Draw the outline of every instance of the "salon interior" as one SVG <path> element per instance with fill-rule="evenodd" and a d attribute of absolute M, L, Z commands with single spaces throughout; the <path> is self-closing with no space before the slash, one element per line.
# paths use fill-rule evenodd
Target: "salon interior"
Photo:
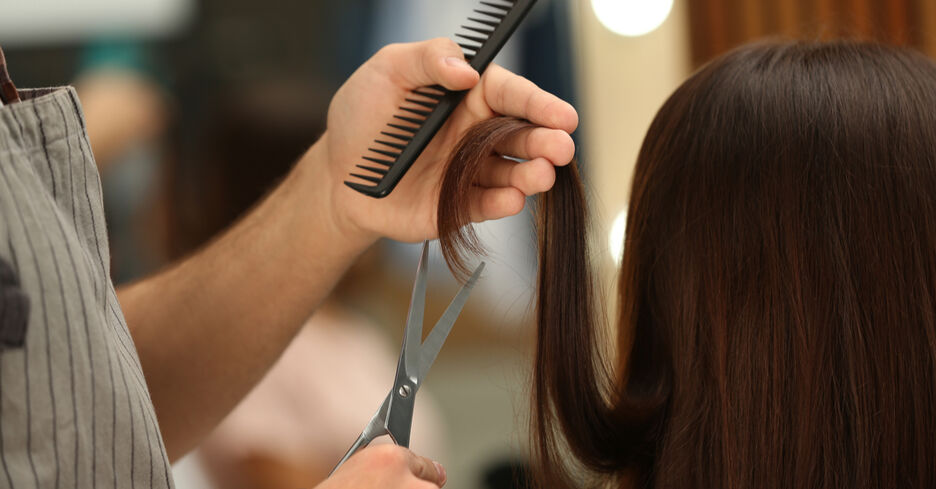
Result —
<path fill-rule="evenodd" d="M 78 1 L 32 0 L 5 3 L 0 19 L 0 41 L 18 85 L 28 87 L 74 84 L 82 100 L 90 140 L 101 172 L 111 251 L 111 272 L 116 283 L 129 282 L 195 250 L 262 198 L 324 130 L 329 98 L 353 70 L 385 44 L 452 36 L 477 5 L 477 0 L 194 0 Z M 495 60 L 574 104 L 582 119 L 575 136 L 579 165 L 585 177 L 595 233 L 594 255 L 603 291 L 614 288 L 616 263 L 621 255 L 631 174 L 640 143 L 654 114 L 674 88 L 708 60 L 740 44 L 763 38 L 871 38 L 913 47 L 936 57 L 936 2 L 929 0 L 540 0 Z M 267 377 L 199 448 L 173 465 L 179 489 L 310 488 L 325 478 L 384 398 L 396 364 L 419 246 L 383 240 L 363 255 L 306 326 Z M 531 301 L 537 274 L 532 197 L 521 215 L 476 227 L 487 250 L 487 267 L 427 379 L 416 405 L 411 448 L 446 465 L 449 489 L 500 489 L 513 487 L 527 464 L 527 417 L 534 334 Z M 428 275 L 427 325 L 437 318 L 460 287 L 434 247 Z M 607 303 L 609 318 L 617 305 Z"/>

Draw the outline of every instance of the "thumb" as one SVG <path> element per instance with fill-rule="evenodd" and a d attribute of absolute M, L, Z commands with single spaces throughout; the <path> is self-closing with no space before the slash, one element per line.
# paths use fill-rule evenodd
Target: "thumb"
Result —
<path fill-rule="evenodd" d="M 410 451 L 409 466 L 411 473 L 419 479 L 436 484 L 440 487 L 444 485 L 447 479 L 445 470 L 442 465 L 427 458 L 419 456 Z"/>
<path fill-rule="evenodd" d="M 389 45 L 377 53 L 375 60 L 407 89 L 436 85 L 441 85 L 451 90 L 463 90 L 471 88 L 478 83 L 480 76 L 464 59 L 461 49 L 453 40 L 442 38 L 415 43 Z"/>

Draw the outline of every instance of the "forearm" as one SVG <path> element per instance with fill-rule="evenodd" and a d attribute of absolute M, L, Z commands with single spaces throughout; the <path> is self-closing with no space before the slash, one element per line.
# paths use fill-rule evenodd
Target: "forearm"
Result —
<path fill-rule="evenodd" d="M 329 186 L 315 184 L 327 177 L 303 173 L 327 170 L 326 165 L 315 164 L 322 146 L 313 147 L 285 181 L 260 205 L 208 247 L 158 275 L 121 289 L 118 295 L 139 354 L 170 457 L 176 458 L 195 445 L 259 380 L 354 259 L 372 241 L 345 230 L 325 211 L 330 201 Z"/>
<path fill-rule="evenodd" d="M 437 236 L 436 212 L 443 165 L 458 138 L 473 124 L 501 113 L 545 126 L 526 132 L 498 149 L 482 170 L 471 197 L 472 219 L 478 221 L 514 215 L 522 209 L 525 196 L 549 189 L 555 176 L 552 166 L 567 164 L 575 150 L 569 134 L 579 120 L 573 108 L 502 68 L 491 66 L 480 84 L 478 74 L 462 58 L 461 47 L 449 40 L 434 40 L 421 43 L 387 46 L 356 71 L 334 96 L 328 115 L 328 131 L 284 182 L 266 201 L 210 246 L 167 271 L 121 290 L 118 294 L 137 347 L 170 457 L 176 458 L 200 440 L 265 373 L 357 255 L 380 236 L 413 242 Z M 378 201 L 355 194 L 340 183 L 361 163 L 361 151 L 371 145 L 392 115 L 416 87 L 440 85 L 449 90 L 471 90 L 392 194 Z M 525 165 L 504 159 L 500 155 L 530 160 Z"/>

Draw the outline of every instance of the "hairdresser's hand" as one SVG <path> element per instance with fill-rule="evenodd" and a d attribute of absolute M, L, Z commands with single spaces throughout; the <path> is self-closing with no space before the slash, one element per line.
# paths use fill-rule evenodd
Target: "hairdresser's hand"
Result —
<path fill-rule="evenodd" d="M 493 64 L 481 78 L 464 60 L 461 49 L 449 39 L 438 39 L 420 43 L 391 45 L 383 49 L 356 71 L 333 97 L 328 116 L 328 131 L 305 159 L 308 166 L 322 165 L 309 171 L 310 178 L 326 178 L 332 215 L 344 234 L 371 240 L 382 235 L 405 241 L 418 241 L 436 236 L 436 211 L 443 166 L 450 153 L 465 130 L 475 123 L 499 115 L 508 115 L 527 120 L 544 127 L 532 129 L 497 150 L 500 154 L 530 161 L 518 163 L 493 155 L 482 172 L 471 199 L 473 220 L 480 221 L 500 218 L 520 213 L 526 197 L 552 188 L 555 178 L 554 165 L 566 165 L 574 156 L 574 145 L 569 134 L 577 128 L 578 116 L 572 106 L 541 90 L 531 82 Z M 342 185 L 381 132 L 412 89 L 435 84 L 454 90 L 472 89 L 464 101 L 391 194 L 380 200 L 364 196 Z M 310 160 L 326 160 L 314 164 Z"/>
<path fill-rule="evenodd" d="M 366 448 L 355 454 L 328 479 L 316 487 L 316 489 L 437 489 L 446 483 L 446 475 L 442 467 L 425 458 L 417 456 L 407 449 L 393 445 L 380 445 Z"/>

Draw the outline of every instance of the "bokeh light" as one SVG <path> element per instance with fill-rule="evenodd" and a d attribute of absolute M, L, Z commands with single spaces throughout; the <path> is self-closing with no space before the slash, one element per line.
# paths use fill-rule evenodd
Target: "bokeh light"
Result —
<path fill-rule="evenodd" d="M 634 37 L 644 35 L 658 28 L 668 17 L 673 7 L 673 0 L 592 0 L 592 6 L 596 16 L 603 25 L 610 30 L 620 35 Z"/>
<path fill-rule="evenodd" d="M 608 241 L 609 251 L 615 263 L 619 266 L 621 261 L 623 252 L 627 217 L 627 213 L 626 209 L 620 212 L 613 221 L 609 235 Z"/>

